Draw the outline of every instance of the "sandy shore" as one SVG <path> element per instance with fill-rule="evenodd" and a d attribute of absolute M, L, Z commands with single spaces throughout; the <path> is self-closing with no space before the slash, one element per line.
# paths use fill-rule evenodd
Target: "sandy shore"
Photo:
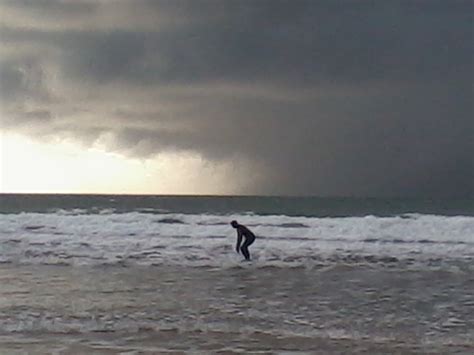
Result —
<path fill-rule="evenodd" d="M 23 266 L 3 265 L 0 271 L 0 354 L 311 354 L 474 354 L 472 331 L 472 278 L 470 273 L 434 270 L 412 271 L 370 266 L 339 266 L 321 270 L 287 269 L 200 269 L 169 267 L 156 268 L 142 267 L 92 267 Z"/>
<path fill-rule="evenodd" d="M 13 336 L 9 335 L 0 336 L 0 354 L 7 354 L 283 354 L 401 354 L 405 355 L 416 354 L 472 354 L 474 350 L 474 345 L 465 344 L 437 346 L 425 344 L 404 343 L 384 340 L 364 339 L 357 340 L 349 339 L 337 339 L 298 337 L 284 337 L 258 332 L 251 334 L 243 334 L 219 332 L 180 332 L 176 330 L 167 331 L 144 331 L 133 334 L 118 333 L 62 334 L 26 334 Z"/>

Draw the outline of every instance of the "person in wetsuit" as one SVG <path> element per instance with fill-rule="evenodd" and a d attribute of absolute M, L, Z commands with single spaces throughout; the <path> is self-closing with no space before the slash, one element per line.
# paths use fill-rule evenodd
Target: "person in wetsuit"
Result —
<path fill-rule="evenodd" d="M 250 260 L 250 254 L 248 250 L 248 248 L 255 240 L 255 236 L 253 232 L 249 230 L 246 226 L 239 224 L 237 221 L 233 220 L 230 224 L 231 224 L 231 226 L 237 230 L 237 239 L 236 250 L 238 254 L 241 250 L 245 258 L 245 260 Z M 245 240 L 241 247 L 241 245 L 242 237 L 246 238 L 245 239 Z"/>

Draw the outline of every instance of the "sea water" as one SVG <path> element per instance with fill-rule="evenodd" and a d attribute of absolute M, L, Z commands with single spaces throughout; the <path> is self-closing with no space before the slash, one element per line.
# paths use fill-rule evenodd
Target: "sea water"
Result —
<path fill-rule="evenodd" d="M 0 195 L 0 348 L 6 353 L 82 353 L 325 353 L 471 353 L 474 349 L 474 202 L 470 200 L 331 199 L 276 197 L 109 196 L 66 195 Z M 242 256 L 235 252 L 236 233 L 228 223 L 235 219 L 248 226 L 258 237 L 250 248 L 252 263 L 241 263 Z"/>

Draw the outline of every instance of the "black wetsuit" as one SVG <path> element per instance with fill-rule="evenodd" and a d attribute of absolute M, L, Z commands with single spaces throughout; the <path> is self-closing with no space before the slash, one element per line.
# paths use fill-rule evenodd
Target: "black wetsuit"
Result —
<path fill-rule="evenodd" d="M 250 260 L 250 254 L 248 250 L 248 248 L 255 240 L 255 236 L 253 232 L 251 231 L 246 227 L 242 225 L 238 225 L 237 230 L 238 235 L 237 246 L 237 250 L 238 252 L 239 247 L 246 260 Z M 243 235 L 245 238 L 244 242 L 240 248 L 240 245 Z"/>

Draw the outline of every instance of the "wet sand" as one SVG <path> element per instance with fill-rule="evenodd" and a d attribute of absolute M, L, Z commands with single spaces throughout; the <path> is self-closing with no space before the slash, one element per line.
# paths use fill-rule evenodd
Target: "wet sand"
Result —
<path fill-rule="evenodd" d="M 78 267 L 1 265 L 0 273 L 0 354 L 283 354 L 474 354 L 474 336 L 472 315 L 474 310 L 472 272 L 459 270 L 408 270 L 386 265 L 339 265 L 318 269 L 292 269 L 239 267 L 227 269 L 164 267 Z"/>
<path fill-rule="evenodd" d="M 0 354 L 7 354 L 181 354 L 279 354 L 283 355 L 318 354 L 398 354 L 402 355 L 419 354 L 472 354 L 474 350 L 474 344 L 433 346 L 407 342 L 366 339 L 353 340 L 349 339 L 333 339 L 295 336 L 289 337 L 260 333 L 247 334 L 216 332 L 182 332 L 175 330 L 168 331 L 143 331 L 131 334 L 126 333 L 52 334 L 42 334 L 34 333 L 10 336 L 0 336 Z"/>

